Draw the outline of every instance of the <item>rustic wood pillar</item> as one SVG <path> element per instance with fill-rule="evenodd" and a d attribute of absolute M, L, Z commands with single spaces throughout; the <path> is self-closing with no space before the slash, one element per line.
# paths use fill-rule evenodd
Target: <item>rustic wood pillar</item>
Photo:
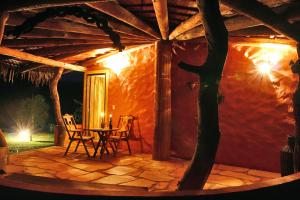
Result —
<path fill-rule="evenodd" d="M 293 96 L 293 106 L 294 112 L 293 110 L 295 122 L 295 143 L 293 159 L 294 165 L 294 171 L 295 173 L 300 171 L 300 84 L 299 79 L 298 82 L 298 86 Z M 300 78 L 300 43 L 298 43 L 297 46 L 298 59 L 295 64 L 294 62 L 291 67 L 293 73 L 298 74 L 298 79 Z"/>
<path fill-rule="evenodd" d="M 4 35 L 5 25 L 7 21 L 9 16 L 8 12 L 4 11 L 0 11 L 0 46 Z"/>
<path fill-rule="evenodd" d="M 201 66 L 193 66 L 182 62 L 178 65 L 185 70 L 198 74 L 200 79 L 200 85 L 198 103 L 198 134 L 197 143 L 191 164 L 185 173 L 178 186 L 178 190 L 183 190 L 202 189 L 209 175 L 214 163 L 216 154 L 218 148 L 220 137 L 218 113 L 218 90 L 221 77 L 228 50 L 228 33 L 220 13 L 218 0 L 197 0 L 198 7 L 202 16 L 205 34 L 208 44 L 208 54 L 205 63 Z"/>
<path fill-rule="evenodd" d="M 156 92 L 157 90 L 156 98 L 156 118 L 154 138 L 153 147 L 153 160 L 167 160 L 169 156 L 170 151 L 171 135 L 171 57 L 172 59 L 171 43 L 168 41 L 160 41 L 156 43 Z"/>
<path fill-rule="evenodd" d="M 57 134 L 58 132 L 57 143 L 54 145 L 63 146 L 64 146 L 65 132 L 64 124 L 61 113 L 60 99 L 59 97 L 58 88 L 57 90 L 58 83 L 61 78 L 62 74 L 64 70 L 63 68 L 57 68 L 56 72 L 51 81 L 49 86 L 51 98 L 53 105 L 54 109 L 54 113 L 56 122 Z"/>

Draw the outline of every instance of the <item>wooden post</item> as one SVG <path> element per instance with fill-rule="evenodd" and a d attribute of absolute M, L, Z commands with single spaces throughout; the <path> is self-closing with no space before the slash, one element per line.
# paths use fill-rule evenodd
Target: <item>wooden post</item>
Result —
<path fill-rule="evenodd" d="M 156 118 L 154 138 L 153 149 L 153 153 L 152 155 L 154 160 L 167 160 L 169 156 L 171 140 L 171 57 L 172 59 L 171 43 L 167 41 L 160 41 L 156 43 L 156 87 L 157 91 L 156 102 Z"/>
<path fill-rule="evenodd" d="M 198 103 L 198 130 L 198 134 L 197 143 L 191 164 L 185 173 L 178 186 L 178 190 L 183 190 L 202 189 L 209 175 L 214 163 L 216 154 L 218 148 L 220 137 L 218 113 L 218 90 L 221 77 L 228 50 L 228 33 L 220 13 L 219 4 L 218 0 L 197 0 L 198 7 L 202 16 L 205 34 L 208 44 L 208 54 L 206 60 L 202 66 L 194 66 L 181 62 L 179 66 L 188 71 L 198 74 L 200 79 L 200 85 Z"/>
<path fill-rule="evenodd" d="M 57 90 L 58 83 L 61 78 L 62 74 L 64 70 L 63 68 L 58 68 L 54 76 L 51 81 L 49 86 L 51 97 L 52 102 L 54 107 L 54 111 L 56 123 L 56 127 L 58 132 L 57 143 L 54 145 L 63 146 L 64 146 L 65 132 L 64 124 L 61 113 L 61 109 L 59 96 L 58 89 Z"/>
<path fill-rule="evenodd" d="M 295 173 L 300 171 L 300 84 L 298 79 L 298 86 L 293 96 L 293 104 L 295 123 L 295 143 L 293 159 L 294 163 L 294 171 Z M 298 74 L 298 75 L 300 79 L 300 43 L 298 43 L 297 46 L 298 60 L 294 63 L 292 64 L 291 69 L 293 73 Z"/>
<path fill-rule="evenodd" d="M 4 11 L 0 11 L 0 46 L 4 35 L 5 25 L 7 21 L 9 16 L 8 12 Z"/>

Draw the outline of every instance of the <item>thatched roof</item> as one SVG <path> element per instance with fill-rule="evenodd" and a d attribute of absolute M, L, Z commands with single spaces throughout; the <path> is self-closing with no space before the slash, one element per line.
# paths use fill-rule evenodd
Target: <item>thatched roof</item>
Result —
<path fill-rule="evenodd" d="M 20 0 L 3 0 L 2 5 L 4 10 L 8 10 L 10 16 L 5 26 L 5 35 L 1 46 L 15 49 L 35 55 L 75 64 L 87 67 L 100 56 L 111 54 L 118 51 L 118 40 L 126 48 L 139 45 L 153 43 L 161 39 L 179 41 L 185 41 L 204 37 L 204 31 L 201 18 L 195 0 L 154 1 L 150 0 L 120 0 L 116 1 L 108 0 L 85 0 L 63 0 L 59 1 L 53 0 L 40 1 L 36 0 L 29 0 L 25 2 Z M 220 0 L 222 14 L 231 37 L 238 38 L 283 38 L 291 40 L 300 41 L 300 15 L 299 10 L 300 4 L 299 0 L 247 0 L 247 3 L 239 0 Z M 0 56 L 0 63 L 1 73 L 6 80 L 11 80 L 14 74 L 26 78 L 37 83 L 46 83 L 51 77 L 55 68 L 6 56 Z M 60 11 L 55 16 L 53 8 L 82 8 L 85 13 L 69 13 L 74 11 Z M 108 27 L 103 27 L 107 23 L 101 20 L 108 20 Z M 86 14 L 95 13 L 92 18 Z M 25 21 L 27 25 L 20 27 Z M 101 48 L 107 50 L 101 52 Z M 18 35 L 17 39 L 14 35 Z"/>

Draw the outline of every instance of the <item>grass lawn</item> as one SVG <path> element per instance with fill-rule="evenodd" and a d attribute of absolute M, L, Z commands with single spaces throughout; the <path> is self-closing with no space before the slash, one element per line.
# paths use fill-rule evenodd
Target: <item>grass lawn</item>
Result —
<path fill-rule="evenodd" d="M 32 141 L 28 142 L 21 142 L 16 139 L 17 137 L 17 135 L 13 133 L 5 133 L 5 137 L 8 144 L 9 149 L 10 153 L 15 153 L 28 150 L 46 147 L 55 145 L 54 144 L 54 134 L 46 133 L 34 133 L 32 136 Z"/>

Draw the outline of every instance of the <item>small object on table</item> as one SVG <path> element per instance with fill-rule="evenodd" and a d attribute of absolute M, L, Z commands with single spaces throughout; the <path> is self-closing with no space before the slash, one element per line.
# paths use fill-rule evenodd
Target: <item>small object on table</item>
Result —
<path fill-rule="evenodd" d="M 110 114 L 109 119 L 109 129 L 112 129 L 112 114 Z"/>
<path fill-rule="evenodd" d="M 105 127 L 104 115 L 103 111 L 101 114 L 101 126 L 100 124 L 101 128 L 103 128 Z"/>

